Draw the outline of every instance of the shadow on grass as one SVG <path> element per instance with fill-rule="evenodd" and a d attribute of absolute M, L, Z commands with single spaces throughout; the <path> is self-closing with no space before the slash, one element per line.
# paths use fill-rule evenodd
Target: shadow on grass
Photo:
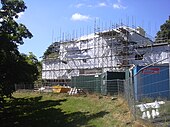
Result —
<path fill-rule="evenodd" d="M 14 99 L 10 101 L 6 104 L 4 109 L 0 109 L 0 126 L 2 127 L 7 126 L 11 127 L 15 126 L 20 127 L 40 127 L 38 126 L 45 127 L 78 127 L 84 125 L 86 126 L 90 120 L 102 117 L 107 114 L 108 114 L 108 112 L 102 111 L 95 114 L 91 114 L 88 112 L 82 112 L 78 111 L 78 112 L 69 113 L 62 111 L 63 110 L 58 107 L 54 107 L 60 105 L 66 101 L 68 101 L 65 99 L 55 100 L 50 100 L 42 101 L 42 96 L 38 96 L 40 97 L 28 98 L 20 98 Z M 95 127 L 93 126 L 87 126 L 90 127 Z"/>

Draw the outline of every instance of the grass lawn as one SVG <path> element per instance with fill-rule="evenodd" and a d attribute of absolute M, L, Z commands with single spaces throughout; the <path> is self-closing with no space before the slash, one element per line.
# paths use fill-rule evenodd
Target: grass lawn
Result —
<path fill-rule="evenodd" d="M 100 97 L 96 95 L 87 95 L 86 97 L 82 96 L 69 96 L 65 94 L 40 93 L 32 92 L 15 92 L 13 95 L 16 99 L 8 100 L 4 108 L 0 110 L 0 127 L 7 126 L 11 127 L 15 126 L 20 127 L 126 127 L 130 127 L 134 125 L 134 123 L 129 111 L 127 105 L 123 100 L 124 99 L 119 98 L 115 100 L 111 100 L 111 97 Z"/>

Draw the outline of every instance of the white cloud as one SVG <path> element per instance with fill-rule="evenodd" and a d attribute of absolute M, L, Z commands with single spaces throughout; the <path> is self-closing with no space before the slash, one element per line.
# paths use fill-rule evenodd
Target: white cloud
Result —
<path fill-rule="evenodd" d="M 16 19 L 16 21 L 21 19 L 21 18 L 24 14 L 24 12 L 20 12 L 22 13 L 18 13 L 18 18 L 14 18 L 15 21 Z"/>
<path fill-rule="evenodd" d="M 100 2 L 102 3 L 99 3 L 95 5 L 89 5 L 86 7 L 106 7 L 108 5 L 104 2 Z"/>
<path fill-rule="evenodd" d="M 24 13 L 25 12 L 22 12 L 18 14 L 19 17 L 17 18 L 21 18 L 22 15 L 23 17 Z"/>
<path fill-rule="evenodd" d="M 79 14 L 81 13 L 76 13 L 72 15 L 71 20 L 76 21 L 86 21 L 92 18 L 89 17 L 91 16 L 83 15 Z"/>
<path fill-rule="evenodd" d="M 91 8 L 95 6 L 92 5 L 91 4 L 87 5 L 87 7 Z"/>
<path fill-rule="evenodd" d="M 103 7 L 107 6 L 106 3 L 102 2 L 104 3 L 99 3 L 98 5 L 99 7 Z"/>
<path fill-rule="evenodd" d="M 85 5 L 82 3 L 80 3 L 75 5 L 76 8 L 79 8 Z"/>
<path fill-rule="evenodd" d="M 79 3 L 73 6 L 72 4 L 72 6 L 76 8 L 85 7 L 91 8 L 96 7 L 106 7 L 108 5 L 104 2 L 100 2 L 102 3 L 94 4 L 89 4 L 83 3 Z"/>
<path fill-rule="evenodd" d="M 128 7 L 123 6 L 121 2 L 121 0 L 117 0 L 117 3 L 114 3 L 113 6 L 114 9 L 126 9 Z"/>
<path fill-rule="evenodd" d="M 118 9 L 121 7 L 117 4 L 113 4 L 113 8 Z"/>

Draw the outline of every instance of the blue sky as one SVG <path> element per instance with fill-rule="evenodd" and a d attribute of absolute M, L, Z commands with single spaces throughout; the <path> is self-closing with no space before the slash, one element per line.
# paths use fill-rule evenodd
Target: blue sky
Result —
<path fill-rule="evenodd" d="M 170 13 L 170 0 L 47 0 L 25 0 L 26 6 L 28 7 L 26 11 L 21 15 L 17 22 L 25 24 L 30 31 L 34 34 L 32 39 L 26 39 L 24 44 L 19 47 L 20 52 L 24 53 L 33 52 L 38 58 L 42 56 L 45 51 L 52 42 L 58 40 L 64 36 L 66 38 L 70 38 L 94 32 L 94 25 L 98 26 L 102 29 L 111 27 L 113 23 L 114 24 L 121 24 L 121 22 L 126 25 L 131 26 L 139 26 L 143 27 L 150 36 L 154 37 L 159 29 L 160 25 L 164 23 L 169 17 Z"/>

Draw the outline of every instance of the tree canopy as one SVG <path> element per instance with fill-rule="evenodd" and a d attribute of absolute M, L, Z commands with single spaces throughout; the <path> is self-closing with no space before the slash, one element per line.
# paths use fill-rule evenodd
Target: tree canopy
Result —
<path fill-rule="evenodd" d="M 54 59 L 58 58 L 59 54 L 60 43 L 59 42 L 55 42 L 51 44 L 44 53 L 43 58 L 44 59 L 45 59 L 56 58 Z"/>
<path fill-rule="evenodd" d="M 160 31 L 158 31 L 156 37 L 156 41 L 157 43 L 164 42 L 169 42 L 170 40 L 170 19 L 168 20 L 166 20 L 166 22 L 160 26 Z"/>
<path fill-rule="evenodd" d="M 33 36 L 29 30 L 28 30 L 24 24 L 19 23 L 18 24 L 16 20 L 18 17 L 19 13 L 24 12 L 27 7 L 26 6 L 23 0 L 1 0 L 0 17 L 0 104 L 3 100 L 4 96 L 9 97 L 11 96 L 11 94 L 14 90 L 14 84 L 18 83 L 22 83 L 26 82 L 31 83 L 37 79 L 38 72 L 37 68 L 38 60 L 31 52 L 28 56 L 24 54 L 21 54 L 18 50 L 18 46 L 24 44 L 24 38 L 32 38 Z"/>

